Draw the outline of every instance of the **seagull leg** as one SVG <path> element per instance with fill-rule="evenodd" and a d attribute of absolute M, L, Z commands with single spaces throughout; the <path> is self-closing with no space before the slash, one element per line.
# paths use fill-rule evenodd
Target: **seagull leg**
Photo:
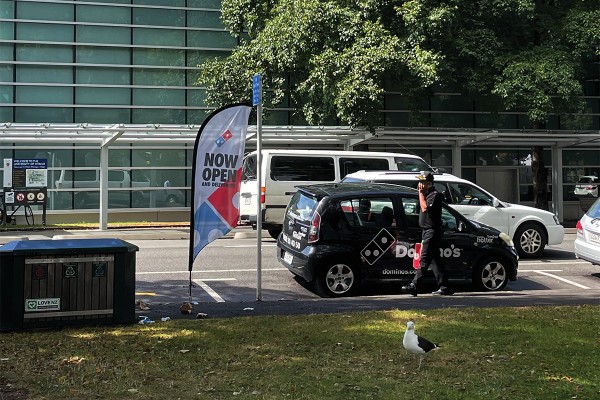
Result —
<path fill-rule="evenodd" d="M 423 356 L 419 356 L 419 361 L 418 370 L 420 370 L 422 361 L 423 361 Z"/>

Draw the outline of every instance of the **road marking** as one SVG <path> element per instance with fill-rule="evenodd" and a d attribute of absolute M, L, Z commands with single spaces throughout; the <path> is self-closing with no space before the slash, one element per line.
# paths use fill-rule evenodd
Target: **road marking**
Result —
<path fill-rule="evenodd" d="M 216 273 L 239 272 L 256 272 L 256 268 L 250 268 L 248 269 L 234 269 L 212 270 L 208 270 L 192 271 L 193 274 L 206 273 Z M 136 275 L 152 275 L 157 274 L 155 275 L 168 274 L 189 274 L 189 271 L 166 271 L 144 272 L 136 272 Z M 287 271 L 287 269 L 282 267 L 283 268 L 262 268 L 262 271 Z"/>
<path fill-rule="evenodd" d="M 575 286 L 584 289 L 590 289 L 590 288 L 572 281 L 566 279 L 546 272 L 544 271 L 539 271 L 535 270 L 531 272 L 534 272 L 553 278 L 557 279 L 564 282 Z"/>
<path fill-rule="evenodd" d="M 226 245 L 220 246 L 218 247 L 229 248 L 254 248 L 256 247 L 255 243 L 254 245 Z M 262 244 L 261 248 L 262 247 L 276 247 L 276 244 Z"/>
<path fill-rule="evenodd" d="M 564 271 L 561 269 L 549 270 L 543 269 L 545 270 L 533 270 L 519 269 L 518 273 L 519 272 L 536 272 L 540 271 L 547 272 L 560 272 Z"/>
<path fill-rule="evenodd" d="M 215 291 L 202 281 L 198 281 L 197 283 L 201 288 L 205 290 L 207 294 L 208 294 L 217 302 L 225 302 L 218 293 L 215 292 Z"/>

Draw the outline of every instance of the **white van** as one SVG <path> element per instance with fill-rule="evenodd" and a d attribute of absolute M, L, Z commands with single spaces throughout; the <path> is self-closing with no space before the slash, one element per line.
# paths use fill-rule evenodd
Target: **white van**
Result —
<path fill-rule="evenodd" d="M 276 238 L 281 231 L 285 210 L 291 197 L 297 191 L 294 186 L 330 182 L 339 182 L 346 175 L 359 170 L 389 170 L 412 171 L 431 170 L 430 166 L 420 157 L 408 154 L 381 152 L 339 151 L 315 150 L 268 149 L 262 151 L 261 179 L 262 177 L 260 200 L 262 204 L 262 227 L 267 230 L 272 237 Z M 240 223 L 251 223 L 255 228 L 258 196 L 257 180 L 257 151 L 244 156 L 242 182 L 240 190 Z"/>
<path fill-rule="evenodd" d="M 434 175 L 434 183 L 437 190 L 443 194 L 448 204 L 469 219 L 488 225 L 508 234 L 513 239 L 518 254 L 522 257 L 534 257 L 539 256 L 547 245 L 557 245 L 562 243 L 564 236 L 564 228 L 559 222 L 556 216 L 548 211 L 526 206 L 501 201 L 484 189 L 469 181 L 446 173 Z M 416 188 L 418 184 L 417 174 L 383 171 L 360 171 L 347 175 L 342 182 L 372 182 L 398 184 L 409 187 Z"/>

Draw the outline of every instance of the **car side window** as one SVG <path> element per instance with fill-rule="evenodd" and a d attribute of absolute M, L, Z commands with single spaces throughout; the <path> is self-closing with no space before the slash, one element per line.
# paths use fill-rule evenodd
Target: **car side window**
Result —
<path fill-rule="evenodd" d="M 458 223 L 455 216 L 446 208 L 442 206 L 442 229 L 445 230 L 450 230 L 454 231 L 457 229 Z"/>
<path fill-rule="evenodd" d="M 405 197 L 401 199 L 404 212 L 405 217 L 407 226 L 410 230 L 412 228 L 415 229 L 420 229 L 419 224 L 419 207 L 420 207 L 419 203 L 418 198 L 412 197 Z"/>
<path fill-rule="evenodd" d="M 474 186 L 468 184 L 462 183 L 449 183 L 451 190 L 453 200 L 455 204 L 467 205 L 471 205 L 478 206 L 487 205 L 491 206 L 493 202 L 492 198 L 487 194 L 483 192 Z"/>
<path fill-rule="evenodd" d="M 388 227 L 395 226 L 396 222 L 393 209 L 393 203 L 391 198 L 368 198 L 355 198 L 341 201 L 340 205 L 346 220 L 351 227 Z"/>

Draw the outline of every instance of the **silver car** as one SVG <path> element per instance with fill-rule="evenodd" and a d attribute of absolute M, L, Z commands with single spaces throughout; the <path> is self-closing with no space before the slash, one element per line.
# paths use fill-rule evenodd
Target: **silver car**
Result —
<path fill-rule="evenodd" d="M 590 262 L 597 265 L 600 265 L 600 199 L 597 199 L 592 205 L 581 219 L 577 223 L 576 227 L 577 231 L 577 236 L 574 244 L 576 257 Z"/>

